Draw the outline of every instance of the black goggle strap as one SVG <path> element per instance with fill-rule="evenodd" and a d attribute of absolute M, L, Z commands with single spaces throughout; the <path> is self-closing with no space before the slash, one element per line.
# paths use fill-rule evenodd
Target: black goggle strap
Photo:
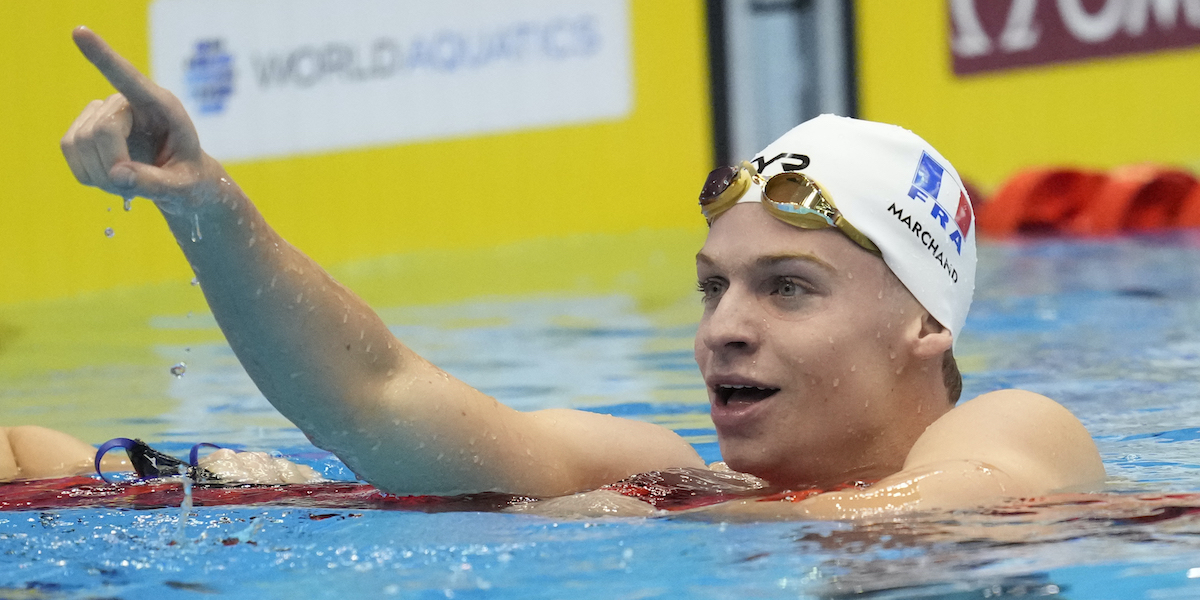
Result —
<path fill-rule="evenodd" d="M 184 475 L 198 482 L 216 481 L 218 478 L 209 471 L 198 466 L 196 457 L 201 446 L 220 447 L 209 443 L 203 443 L 193 446 L 190 453 L 191 462 L 190 464 L 152 448 L 141 439 L 115 438 L 104 443 L 98 448 L 95 459 L 95 470 L 102 480 L 111 483 L 105 476 L 101 469 L 101 460 L 107 452 L 119 447 L 124 449 L 140 480 Z"/>

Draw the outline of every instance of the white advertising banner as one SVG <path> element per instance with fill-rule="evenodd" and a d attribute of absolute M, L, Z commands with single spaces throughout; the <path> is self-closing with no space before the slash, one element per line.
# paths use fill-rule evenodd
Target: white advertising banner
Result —
<path fill-rule="evenodd" d="M 223 160 L 234 161 L 618 119 L 632 111 L 633 81 L 627 0 L 292 0 L 155 0 L 150 9 L 152 77 L 180 97 L 195 121 L 206 151 Z"/>

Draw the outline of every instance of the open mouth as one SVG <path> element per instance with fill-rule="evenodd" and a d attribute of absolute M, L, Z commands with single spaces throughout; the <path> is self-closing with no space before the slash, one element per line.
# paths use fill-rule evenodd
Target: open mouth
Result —
<path fill-rule="evenodd" d="M 731 403 L 750 403 L 760 401 L 770 397 L 781 390 L 778 388 L 769 388 L 746 385 L 717 385 L 715 390 L 718 401 L 723 405 L 727 405 Z"/>

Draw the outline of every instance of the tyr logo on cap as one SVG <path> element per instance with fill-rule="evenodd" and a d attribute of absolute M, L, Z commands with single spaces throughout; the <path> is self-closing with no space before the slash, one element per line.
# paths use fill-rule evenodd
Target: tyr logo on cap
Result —
<path fill-rule="evenodd" d="M 766 167 L 782 159 L 789 159 L 799 161 L 797 162 L 781 162 L 780 165 L 784 172 L 790 172 L 802 170 L 810 165 L 810 159 L 807 155 L 792 153 L 780 153 L 768 160 L 763 156 L 758 156 L 753 159 L 753 163 L 756 169 L 759 173 L 763 173 Z"/>

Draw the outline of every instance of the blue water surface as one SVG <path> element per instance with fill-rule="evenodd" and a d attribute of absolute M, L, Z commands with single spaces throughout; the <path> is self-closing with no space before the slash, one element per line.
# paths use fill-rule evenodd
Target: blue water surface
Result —
<path fill-rule="evenodd" d="M 259 506 L 194 508 L 181 523 L 181 509 L 134 511 L 100 509 L 0 512 L 0 598 L 302 597 L 493 598 L 1003 598 L 1028 597 L 1111 599 L 1200 597 L 1200 521 L 1195 514 L 1152 512 L 1152 519 L 1046 514 L 1015 518 L 969 512 L 857 524 L 813 522 L 715 523 L 653 518 L 558 521 L 533 515 L 322 510 Z M 976 300 L 957 352 L 965 373 L 964 398 L 1007 387 L 1030 389 L 1058 399 L 1086 423 L 1104 457 L 1112 491 L 1127 493 L 1200 493 L 1200 251 L 1193 236 L 1177 235 L 1100 241 L 1035 240 L 982 246 Z M 446 306 L 392 308 L 380 311 L 399 337 L 436 364 L 515 408 L 574 407 L 660 423 L 679 431 L 710 461 L 719 458 L 702 383 L 691 356 L 695 302 L 658 312 L 642 312 L 629 297 L 488 298 Z M 155 444 L 181 455 L 195 441 L 280 451 L 339 480 L 355 477 L 338 460 L 313 446 L 261 397 L 224 344 L 158 348 L 165 366 L 187 356 L 189 373 L 171 384 L 175 407 L 153 420 L 162 432 Z"/>

